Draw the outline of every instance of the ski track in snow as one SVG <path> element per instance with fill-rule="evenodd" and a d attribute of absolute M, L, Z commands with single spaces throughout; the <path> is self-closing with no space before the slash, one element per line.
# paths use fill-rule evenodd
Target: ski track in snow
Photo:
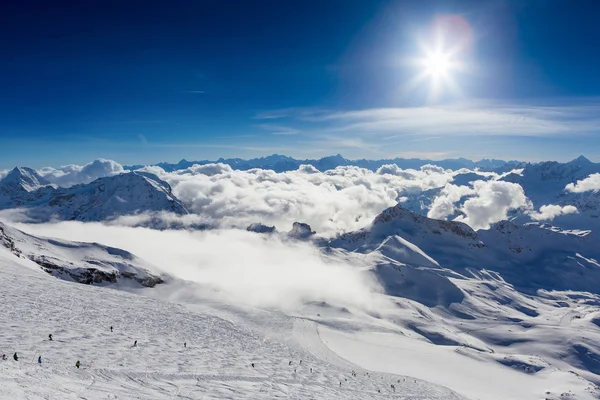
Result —
<path fill-rule="evenodd" d="M 58 280 L 31 266 L 17 265 L 28 261 L 13 258 L 0 248 L 0 351 L 10 359 L 0 362 L 0 398 L 17 400 L 110 399 L 375 399 L 393 398 L 415 400 L 444 399 L 461 399 L 448 389 L 412 379 L 389 374 L 371 373 L 341 358 L 327 348 L 321 340 L 315 323 L 304 319 L 297 319 L 276 313 L 267 313 L 263 321 L 260 312 L 246 318 L 255 318 L 252 324 L 233 323 L 217 316 L 192 311 L 187 307 L 107 288 L 101 288 Z M 11 359 L 15 350 L 20 358 L 17 363 Z M 77 360 L 81 361 L 82 369 L 74 368 Z M 38 355 L 42 356 L 42 365 L 37 364 Z M 351 376 L 351 370 L 358 372 L 356 377 Z M 395 384 L 396 392 L 392 391 L 390 384 Z M 47 340 L 51 332 L 55 340 Z M 134 340 L 138 341 L 137 347 L 132 347 Z"/>

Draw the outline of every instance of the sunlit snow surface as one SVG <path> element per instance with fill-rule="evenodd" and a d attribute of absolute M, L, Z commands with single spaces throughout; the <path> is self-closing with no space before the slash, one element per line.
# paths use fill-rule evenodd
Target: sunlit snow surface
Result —
<path fill-rule="evenodd" d="M 9 360 L 0 362 L 0 399 L 168 399 L 180 398 L 203 399 L 342 399 L 396 398 L 409 399 L 461 399 L 448 389 L 425 382 L 384 373 L 371 373 L 335 355 L 322 342 L 314 321 L 269 312 L 244 312 L 226 307 L 210 307 L 199 313 L 183 306 L 120 291 L 62 281 L 44 273 L 35 265 L 0 248 L 0 322 L 0 343 Z M 16 350 L 20 358 L 18 362 L 13 361 L 12 356 Z M 81 360 L 81 369 L 74 368 L 77 360 Z M 42 365 L 37 364 L 38 355 L 42 355 Z M 53 333 L 53 341 L 48 340 L 48 333 Z M 396 393 L 392 391 L 391 384 L 396 384 Z"/>

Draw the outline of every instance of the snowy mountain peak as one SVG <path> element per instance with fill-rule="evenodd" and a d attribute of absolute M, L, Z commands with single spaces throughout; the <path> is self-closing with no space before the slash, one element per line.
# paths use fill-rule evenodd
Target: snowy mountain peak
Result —
<path fill-rule="evenodd" d="M 41 176 L 33 169 L 25 167 L 15 167 L 0 183 L 3 186 L 7 187 L 9 186 L 15 189 L 19 189 L 31 192 L 41 187 L 50 185 L 50 182 Z"/>
<path fill-rule="evenodd" d="M 371 230 L 385 232 L 389 229 L 389 235 L 395 234 L 394 230 L 397 228 L 410 231 L 414 230 L 416 226 L 421 226 L 427 230 L 434 234 L 440 234 L 445 231 L 463 237 L 476 240 L 478 235 L 474 230 L 464 223 L 452 221 L 448 221 L 432 219 L 422 215 L 414 213 L 399 204 L 386 209 L 375 218 L 372 224 Z"/>
<path fill-rule="evenodd" d="M 117 217 L 123 215 L 135 214 L 141 211 L 148 212 L 155 212 L 166 211 L 181 215 L 189 213 L 178 199 L 173 195 L 169 184 L 150 173 L 136 171 L 98 179 L 86 185 L 78 185 L 70 188 L 57 190 L 48 204 L 58 210 L 58 214 L 64 219 L 68 220 L 93 221 L 100 221 Z"/>
<path fill-rule="evenodd" d="M 27 169 L 20 169 L 12 172 L 7 183 L 0 180 L 0 209 L 22 207 L 27 208 L 30 218 L 40 222 L 52 219 L 90 221 L 101 221 L 127 215 L 132 215 L 145 212 L 170 212 L 180 215 L 188 213 L 184 206 L 172 193 L 170 185 L 151 173 L 136 171 L 97 179 L 89 184 L 82 184 L 66 188 L 56 188 L 52 186 L 39 186 L 38 183 L 45 183 L 34 171 Z M 22 188 L 21 184 L 27 185 Z"/>
<path fill-rule="evenodd" d="M 573 160 L 568 163 L 569 164 L 573 164 L 584 165 L 593 164 L 589 159 L 582 155 L 580 155 L 580 156 Z"/>

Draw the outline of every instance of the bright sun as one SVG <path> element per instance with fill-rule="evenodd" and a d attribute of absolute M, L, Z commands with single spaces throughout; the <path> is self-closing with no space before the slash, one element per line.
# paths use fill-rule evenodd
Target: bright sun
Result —
<path fill-rule="evenodd" d="M 458 60 L 458 55 L 456 49 L 446 47 L 441 44 L 433 46 L 428 46 L 422 45 L 422 57 L 413 59 L 415 66 L 419 69 L 419 73 L 409 83 L 409 87 L 415 87 L 422 83 L 429 83 L 429 97 L 431 101 L 435 100 L 445 92 L 452 94 L 457 94 L 459 89 L 456 83 L 456 74 L 460 73 L 464 68 L 463 63 Z"/>
<path fill-rule="evenodd" d="M 416 48 L 421 51 L 413 57 L 407 59 L 417 74 L 407 82 L 404 88 L 405 93 L 413 92 L 417 87 L 428 86 L 429 91 L 425 92 L 428 97 L 428 101 L 433 102 L 451 97 L 461 96 L 462 94 L 458 83 L 465 78 L 465 73 L 473 70 L 473 66 L 468 65 L 472 61 L 469 55 L 473 40 L 473 36 L 469 25 L 464 17 L 456 15 L 441 15 L 435 17 L 430 26 L 428 31 L 416 38 Z"/>
<path fill-rule="evenodd" d="M 428 54 L 424 61 L 425 71 L 429 75 L 435 77 L 443 77 L 447 76 L 452 68 L 452 63 L 449 55 L 441 52 L 435 52 Z"/>

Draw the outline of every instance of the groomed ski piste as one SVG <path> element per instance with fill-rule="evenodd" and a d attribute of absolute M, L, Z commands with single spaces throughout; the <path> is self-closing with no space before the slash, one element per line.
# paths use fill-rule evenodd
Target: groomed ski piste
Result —
<path fill-rule="evenodd" d="M 0 361 L 0 398 L 5 399 L 339 399 L 465 399 L 447 388 L 404 376 L 369 371 L 338 356 L 322 342 L 316 322 L 310 319 L 260 311 L 246 313 L 223 306 L 206 307 L 200 313 L 184 306 L 108 288 L 63 281 L 45 273 L 35 264 L 0 247 L 0 342 L 7 361 Z M 14 351 L 18 354 L 18 362 L 12 359 Z M 78 369 L 74 366 L 78 359 L 82 366 Z M 251 318 L 247 325 L 240 322 Z M 41 355 L 42 365 L 36 362 Z"/>

